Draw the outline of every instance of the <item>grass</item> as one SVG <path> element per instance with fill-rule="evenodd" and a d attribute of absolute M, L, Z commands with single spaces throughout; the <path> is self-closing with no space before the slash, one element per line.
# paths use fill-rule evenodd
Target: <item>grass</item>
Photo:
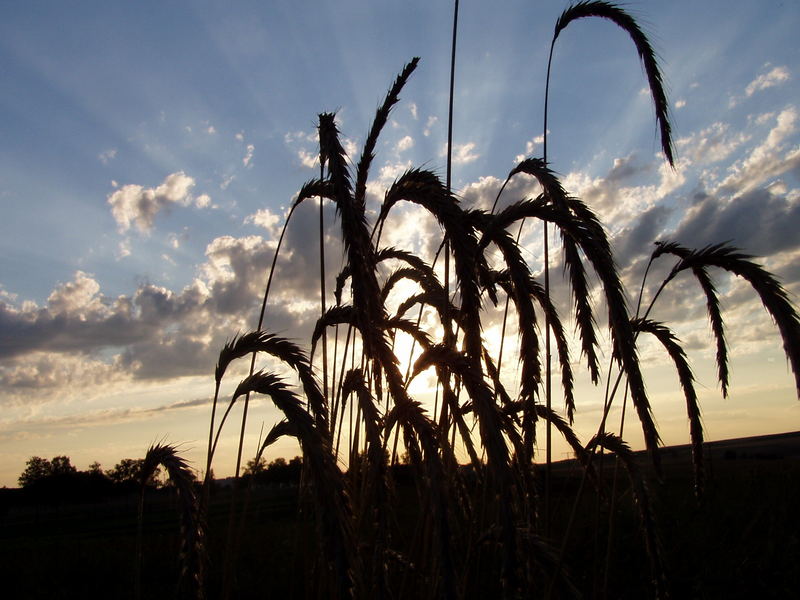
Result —
<path fill-rule="evenodd" d="M 746 279 L 775 321 L 800 391 L 800 319 L 779 282 L 746 255 L 724 244 L 693 250 L 662 240 L 650 259 L 677 261 L 646 307 L 640 303 L 648 284 L 646 272 L 634 314 L 627 307 L 636 299 L 623 286 L 604 226 L 588 205 L 566 191 L 544 157 L 528 157 L 510 172 L 506 180 L 525 174 L 539 182 L 540 193 L 532 198 L 512 198 L 500 212 L 466 208 L 435 173 L 410 168 L 390 186 L 379 206 L 368 205 L 367 184 L 378 138 L 419 60 L 415 58 L 400 72 L 378 109 L 359 159 L 345 154 L 334 113 L 319 114 L 320 177 L 303 185 L 289 211 L 269 274 L 256 329 L 234 337 L 220 350 L 205 472 L 210 474 L 222 430 L 242 408 L 236 474 L 240 471 L 250 396 L 266 395 L 282 415 L 260 447 L 286 436 L 297 438 L 305 460 L 302 482 L 288 512 L 270 512 L 271 497 L 237 487 L 223 500 L 212 494 L 208 477 L 196 496 L 174 447 L 152 447 L 146 465 L 164 464 L 179 493 L 182 534 L 164 547 L 180 548 L 181 596 L 239 598 L 273 593 L 288 597 L 350 598 L 615 597 L 712 597 L 721 589 L 713 579 L 728 569 L 768 570 L 751 555 L 735 556 L 714 544 L 715 535 L 733 535 L 724 521 L 730 497 L 750 481 L 732 469 L 732 491 L 706 483 L 702 427 L 690 366 L 679 341 L 666 325 L 648 318 L 654 304 L 680 272 L 691 272 L 698 280 L 716 340 L 718 370 L 723 395 L 728 389 L 728 350 L 713 275 L 718 268 Z M 296 208 L 303 202 L 333 202 L 341 229 L 342 271 L 320 274 L 321 315 L 307 349 L 262 328 L 283 236 Z M 686 401 L 693 451 L 694 498 L 661 483 L 670 475 L 661 465 L 658 432 L 639 361 L 637 339 L 641 333 L 656 336 L 674 362 Z M 661 73 L 648 39 L 626 11 L 608 2 L 580 2 L 568 8 L 556 22 L 550 57 L 560 34 L 576 19 L 603 18 L 621 27 L 634 43 L 651 90 L 665 161 L 673 163 L 671 128 Z M 383 226 L 400 203 L 413 203 L 440 225 L 441 250 L 435 258 L 381 245 Z M 532 265 L 513 230 L 541 222 L 559 234 L 572 301 L 570 315 L 560 315 L 550 287 L 549 260 Z M 581 399 L 574 397 L 573 372 L 584 364 L 592 381 L 607 390 L 595 437 L 582 443 L 570 428 Z M 520 366 L 516 380 L 502 370 L 502 352 L 488 347 L 481 333 L 502 301 L 517 326 L 516 351 Z M 534 447 L 544 421 L 549 447 L 551 430 L 567 439 L 582 467 L 578 474 L 559 475 L 534 464 Z M 646 466 L 629 450 L 622 427 L 607 422 L 611 406 L 630 399 L 650 456 Z M 179 569 L 175 557 L 163 562 L 141 504 L 139 521 L 142 574 Z M 435 373 L 437 388 L 433 411 L 412 396 L 410 382 L 425 371 Z M 774 532 L 795 517 L 766 508 L 743 527 Z M 250 370 L 227 400 L 220 391 L 235 362 Z M 401 279 L 413 282 L 417 290 L 399 303 L 388 303 L 389 292 Z M 565 332 L 571 319 L 577 324 L 582 359 L 574 363 Z M 563 413 L 551 405 L 551 377 L 560 382 L 565 404 Z M 764 552 L 776 564 L 786 564 L 780 550 L 764 538 Z M 410 356 L 395 352 L 405 335 L 414 340 Z M 600 347 L 602 322 L 608 325 L 611 348 Z M 399 478 L 396 463 L 402 454 L 409 463 Z M 604 372 L 598 358 L 604 352 L 613 358 Z M 136 598 L 154 594 L 136 583 Z M 695 559 L 709 563 L 699 573 L 690 562 Z M 557 368 L 552 365 L 550 342 L 555 344 Z M 789 554 L 796 557 L 796 540 L 789 540 Z M 774 498 L 775 503 L 789 507 L 788 497 Z M 716 552 L 726 556 L 715 571 Z"/>
<path fill-rule="evenodd" d="M 739 250 L 722 244 L 695 250 L 661 240 L 650 260 L 678 260 L 645 307 L 646 272 L 634 315 L 627 309 L 631 298 L 620 279 L 605 229 L 591 208 L 565 190 L 544 157 L 527 157 L 506 177 L 532 176 L 542 191 L 534 198 L 515 198 L 497 213 L 466 208 L 434 172 L 410 168 L 389 187 L 380 205 L 367 208 L 367 181 L 380 133 L 419 61 L 415 57 L 397 76 L 375 116 L 359 160 L 345 153 L 334 114 L 319 114 L 321 177 L 303 185 L 288 214 L 284 233 L 297 206 L 304 202 L 333 202 L 341 228 L 342 272 L 320 274 L 321 312 L 307 357 L 299 346 L 260 329 L 274 275 L 271 269 L 256 330 L 234 338 L 222 350 L 217 368 L 215 401 L 211 419 L 207 471 L 212 467 L 216 440 L 236 403 L 243 403 L 239 452 L 241 458 L 249 397 L 255 392 L 269 397 L 284 416 L 268 436 L 271 443 L 282 435 L 297 437 L 305 459 L 303 488 L 315 518 L 315 542 L 320 554 L 304 566 L 316 583 L 313 595 L 330 598 L 415 596 L 425 598 L 475 597 L 475 591 L 494 597 L 566 597 L 582 586 L 572 573 L 587 571 L 574 556 L 573 539 L 594 535 L 597 551 L 591 556 L 592 596 L 608 596 L 612 565 L 619 562 L 619 543 L 637 529 L 639 540 L 626 551 L 625 562 L 641 565 L 651 596 L 665 599 L 676 584 L 670 577 L 653 489 L 623 438 L 623 422 L 616 433 L 607 418 L 613 402 L 630 402 L 639 421 L 656 480 L 663 476 L 659 451 L 660 440 L 638 359 L 638 334 L 654 335 L 673 361 L 685 396 L 692 443 L 695 502 L 704 507 L 703 431 L 691 370 L 680 342 L 665 324 L 648 318 L 654 304 L 680 272 L 691 271 L 701 285 L 717 345 L 717 363 L 723 395 L 728 393 L 727 344 L 712 271 L 722 269 L 747 280 L 775 321 L 795 376 L 800 378 L 800 319 L 779 282 Z M 551 297 L 548 259 L 531 265 L 511 230 L 535 221 L 559 232 L 583 357 L 593 383 L 606 385 L 604 408 L 595 436 L 583 446 L 569 427 L 580 404 L 573 394 L 573 368 L 564 322 Z M 673 164 L 671 128 L 661 73 L 648 38 L 625 10 L 608 2 L 580 2 L 566 9 L 555 25 L 550 57 L 560 34 L 575 20 L 594 17 L 612 21 L 630 37 L 642 62 L 652 96 L 665 160 Z M 385 220 L 403 202 L 418 205 L 442 229 L 441 248 L 434 259 L 380 245 Z M 548 460 L 544 480 L 532 460 L 539 421 L 546 423 L 548 449 L 552 426 L 569 441 L 585 469 L 571 498 L 556 497 Z M 481 337 L 489 305 L 501 301 L 517 323 L 518 380 L 509 381 L 500 367 L 503 347 L 495 357 Z M 221 381 L 230 363 L 250 358 L 250 375 L 239 383 L 221 419 L 216 417 Z M 413 475 L 413 511 L 400 514 L 393 471 L 399 453 L 407 455 Z M 600 366 L 599 311 L 589 302 L 594 276 L 610 333 L 612 361 L 604 374 Z M 432 413 L 410 394 L 410 381 L 427 369 L 436 373 L 437 399 Z M 566 414 L 551 408 L 551 338 L 555 343 Z M 259 354 L 268 354 L 300 377 L 296 388 L 277 371 L 253 371 Z M 398 306 L 388 304 L 389 291 L 401 280 L 413 281 L 418 290 Z M 227 560 L 221 595 L 231 598 L 238 564 Z M 613 478 L 596 475 L 604 451 L 616 456 Z M 395 353 L 396 341 L 409 335 L 418 349 L 406 358 Z M 627 500 L 632 508 L 620 525 L 617 512 Z M 438 328 L 421 328 L 423 314 L 437 321 Z M 591 523 L 581 512 L 587 503 L 596 505 Z M 467 477 L 457 457 L 467 456 L 472 466 Z M 616 481 L 620 464 L 628 474 L 628 484 Z M 226 555 L 240 554 L 230 536 Z M 418 305 L 416 321 L 404 316 Z M 334 304 L 324 293 L 333 287 Z M 444 273 L 436 264 L 444 256 Z"/>
<path fill-rule="evenodd" d="M 795 458 L 747 458 L 757 452 L 739 450 L 735 459 L 725 459 L 722 452 L 712 455 L 705 503 L 699 507 L 692 496 L 691 453 L 685 448 L 673 458 L 671 449 L 666 449 L 663 484 L 655 481 L 648 460 L 638 452 L 637 459 L 652 488 L 670 580 L 670 590 L 674 598 L 788 598 L 800 583 L 796 566 L 800 556 L 800 541 L 796 535 L 800 520 L 794 508 L 800 488 L 800 466 Z M 120 499 L 61 507 L 16 506 L 4 516 L 0 533 L 0 555 L 6 575 L 4 582 L 8 597 L 92 598 L 97 597 L 133 598 L 134 564 L 138 496 L 134 494 Z M 254 487 L 239 548 L 233 596 L 242 599 L 270 596 L 285 598 L 328 597 L 324 590 L 314 589 L 317 550 L 313 508 L 297 487 Z M 175 491 L 168 489 L 148 492 L 145 506 L 142 598 L 174 598 L 179 564 L 177 551 L 181 543 Z M 567 544 L 565 570 L 582 597 L 600 597 L 608 522 L 595 516 L 609 505 L 594 494 L 584 494 Z M 647 557 L 643 554 L 638 515 L 624 484 L 616 510 L 612 567 L 609 571 L 607 597 L 639 599 L 652 596 Z M 409 555 L 419 551 L 415 524 L 420 518 L 420 507 L 413 478 L 396 473 L 392 504 L 392 534 L 396 550 Z M 231 491 L 213 490 L 209 508 L 207 597 L 219 597 Z M 583 472 L 573 461 L 553 465 L 552 537 L 562 537 Z M 491 569 L 500 568 L 490 555 L 481 559 L 486 577 L 473 577 L 465 598 L 495 597 L 501 591 Z M 412 597 L 425 585 L 406 576 L 399 559 L 388 562 L 393 598 Z M 614 465 L 606 456 L 602 472 L 610 490 Z"/>

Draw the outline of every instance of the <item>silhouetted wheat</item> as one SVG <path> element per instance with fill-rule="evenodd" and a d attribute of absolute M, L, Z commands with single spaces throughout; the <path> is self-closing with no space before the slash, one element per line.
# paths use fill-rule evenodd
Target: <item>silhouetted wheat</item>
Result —
<path fill-rule="evenodd" d="M 139 506 L 137 544 L 136 597 L 140 598 L 141 590 L 140 584 L 143 510 L 145 487 L 161 465 L 165 468 L 170 482 L 176 489 L 179 502 L 181 541 L 179 556 L 181 568 L 179 580 L 178 597 L 204 599 L 204 569 L 206 558 L 204 514 L 200 511 L 194 488 L 194 475 L 192 470 L 184 459 L 179 456 L 175 446 L 163 444 L 154 444 L 148 450 L 142 463 L 139 475 L 141 490 Z"/>
<path fill-rule="evenodd" d="M 698 495 L 703 489 L 702 424 L 690 366 L 678 340 L 666 326 L 628 311 L 628 302 L 605 229 L 591 208 L 567 192 L 544 158 L 528 157 L 511 170 L 497 197 L 514 175 L 534 176 L 543 190 L 536 198 L 515 198 L 500 212 L 467 209 L 435 172 L 410 168 L 389 186 L 379 207 L 367 207 L 367 184 L 379 137 L 404 86 L 418 64 L 416 57 L 401 71 L 378 108 L 356 168 L 344 149 L 334 113 L 319 114 L 320 177 L 302 186 L 287 215 L 269 273 L 258 328 L 235 337 L 223 347 L 217 364 L 206 470 L 208 478 L 221 432 L 233 407 L 250 393 L 267 394 L 282 414 L 258 448 L 257 458 L 282 435 L 298 439 L 305 459 L 304 484 L 313 499 L 322 561 L 307 567 L 320 583 L 314 590 L 322 597 L 390 598 L 408 594 L 425 598 L 471 598 L 485 590 L 508 597 L 544 597 L 557 588 L 564 594 L 576 591 L 566 576 L 565 554 L 572 518 L 563 539 L 548 539 L 548 520 L 540 517 L 539 474 L 533 465 L 537 426 L 541 420 L 556 427 L 602 496 L 602 477 L 592 462 L 598 448 L 614 453 L 627 469 L 640 519 L 656 597 L 668 596 L 668 583 L 649 489 L 627 443 L 606 429 L 606 418 L 618 385 L 624 379 L 641 424 L 647 449 L 657 468 L 659 438 L 635 347 L 640 331 L 655 335 L 674 361 L 687 405 Z M 299 345 L 260 329 L 281 245 L 294 210 L 306 199 L 334 202 L 343 245 L 343 264 L 337 274 L 320 273 L 332 279 L 335 304 L 323 310 L 311 334 L 308 356 Z M 748 280 L 777 324 L 800 391 L 800 321 L 780 283 L 746 256 L 723 245 L 695 251 L 665 242 L 652 257 L 673 253 L 679 260 L 653 298 L 682 270 L 691 270 L 701 284 L 717 345 L 717 363 L 723 394 L 728 392 L 728 364 L 722 317 L 710 269 L 717 266 Z M 575 395 L 565 319 L 573 318 L 591 382 L 600 383 L 598 317 L 592 307 L 591 270 L 597 277 L 611 336 L 613 364 L 620 368 L 617 383 L 608 393 L 597 435 L 584 447 L 570 426 L 581 401 Z M 644 33 L 625 11 L 609 2 L 579 2 L 566 10 L 556 24 L 552 44 L 571 22 L 589 16 L 611 20 L 629 33 L 644 66 L 653 98 L 665 158 L 674 161 L 666 97 L 654 52 Z M 441 228 L 441 248 L 447 265 L 441 282 L 432 261 L 401 248 L 381 248 L 381 232 L 390 214 L 403 201 L 421 207 Z M 531 263 L 510 228 L 526 219 L 558 228 L 574 314 L 561 317 L 551 296 L 546 264 Z M 512 382 L 501 364 L 502 348 L 495 358 L 481 333 L 489 318 L 484 304 L 498 305 L 503 294 L 517 321 L 520 369 Z M 220 420 L 216 418 L 220 384 L 232 362 L 267 353 L 297 374 L 305 400 L 274 372 L 252 372 L 235 389 Z M 408 456 L 418 503 L 413 532 L 398 531 L 394 471 L 398 443 Z M 566 418 L 539 399 L 549 375 L 549 359 L 541 359 L 552 334 L 558 354 Z M 428 369 L 434 369 L 437 393 L 434 413 L 410 393 L 411 383 Z M 405 377 L 395 348 L 403 335 L 414 341 Z M 332 364 L 323 350 L 320 366 L 316 347 L 330 329 L 335 330 Z M 320 387 L 312 368 L 313 361 L 325 373 L 332 366 L 332 385 Z M 419 318 L 409 321 L 404 314 L 419 305 Z M 338 326 L 348 329 L 340 351 Z M 537 323 L 545 322 L 545 345 Z M 545 271 L 544 286 L 533 275 Z M 469 468 L 457 463 L 468 455 Z M 584 489 L 582 481 L 573 512 Z"/>

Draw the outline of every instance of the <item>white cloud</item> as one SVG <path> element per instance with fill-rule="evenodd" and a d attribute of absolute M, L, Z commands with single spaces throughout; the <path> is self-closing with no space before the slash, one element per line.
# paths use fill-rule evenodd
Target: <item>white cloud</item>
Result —
<path fill-rule="evenodd" d="M 438 117 L 434 116 L 429 116 L 426 122 L 425 127 L 422 134 L 426 137 L 430 136 L 433 126 L 438 122 Z"/>
<path fill-rule="evenodd" d="M 721 122 L 715 122 L 698 133 L 676 140 L 676 145 L 680 155 L 690 158 L 692 162 L 703 164 L 715 163 L 723 160 L 741 145 L 749 140 L 750 136 L 742 132 L 731 134 L 729 124 Z"/>
<path fill-rule="evenodd" d="M 759 91 L 779 85 L 789 80 L 790 76 L 789 71 L 785 66 L 776 66 L 767 73 L 762 74 L 748 84 L 744 91 L 748 98 Z"/>
<path fill-rule="evenodd" d="M 300 160 L 301 165 L 308 168 L 316 168 L 319 164 L 319 157 L 318 153 L 314 153 L 309 151 L 305 149 L 301 149 L 297 151 L 297 155 Z"/>
<path fill-rule="evenodd" d="M 737 105 L 744 97 L 748 98 L 759 92 L 769 88 L 778 86 L 784 83 L 790 79 L 790 73 L 787 67 L 783 66 L 772 67 L 771 70 L 758 76 L 745 87 L 744 96 L 738 95 L 732 96 L 729 101 L 729 105 L 731 108 Z M 771 66 L 768 62 L 763 66 L 767 68 Z"/>
<path fill-rule="evenodd" d="M 535 155 L 536 147 L 542 145 L 544 141 L 544 135 L 539 135 L 526 142 L 526 148 L 524 154 L 520 154 L 515 157 L 515 165 L 521 162 L 527 158 Z"/>
<path fill-rule="evenodd" d="M 770 179 L 778 176 L 792 169 L 800 168 L 800 147 L 794 147 L 787 151 L 783 142 L 791 134 L 797 131 L 797 110 L 792 106 L 780 112 L 776 118 L 776 123 L 762 143 L 752 150 L 750 154 L 742 160 L 735 162 L 728 170 L 729 174 L 722 182 L 716 191 L 736 195 L 755 189 Z"/>
<path fill-rule="evenodd" d="M 60 396 L 71 387 L 82 392 L 89 387 L 101 387 L 116 383 L 125 378 L 117 360 L 107 363 L 99 360 L 78 355 L 46 352 L 33 352 L 22 359 L 12 360 L 0 366 L 0 382 L 12 399 L 23 401 L 30 396 L 32 390 L 56 390 Z"/>
<path fill-rule="evenodd" d="M 418 119 L 418 108 L 416 104 L 412 102 L 408 104 L 408 107 L 413 119 L 416 120 Z"/>
<path fill-rule="evenodd" d="M 244 141 L 244 134 L 243 132 L 239 132 L 234 135 L 236 140 L 241 142 Z"/>
<path fill-rule="evenodd" d="M 118 150 L 113 148 L 105 151 L 99 154 L 98 158 L 102 164 L 106 165 L 112 160 L 116 157 Z"/>
<path fill-rule="evenodd" d="M 298 131 L 288 132 L 284 134 L 284 142 L 298 158 L 301 166 L 308 168 L 319 168 L 319 141 L 317 129 L 308 132 Z M 347 145 L 347 139 L 342 141 L 344 148 L 349 151 Z"/>
<path fill-rule="evenodd" d="M 118 225 L 118 229 L 122 233 L 126 232 L 134 223 L 141 232 L 147 232 L 152 228 L 155 217 L 160 211 L 174 204 L 186 206 L 192 201 L 191 190 L 195 184 L 195 179 L 180 171 L 167 176 L 162 184 L 155 188 L 145 188 L 141 185 L 129 184 L 123 186 L 108 196 L 107 200 L 111 207 L 112 214 Z"/>
<path fill-rule="evenodd" d="M 220 184 L 220 189 L 222 190 L 226 190 L 230 185 L 232 183 L 236 176 L 232 174 L 223 178 L 223 180 Z"/>
<path fill-rule="evenodd" d="M 359 150 L 358 145 L 355 141 L 349 138 L 345 138 L 342 142 L 342 145 L 347 155 L 351 161 L 355 161 Z"/>
<path fill-rule="evenodd" d="M 685 107 L 687 103 L 684 99 L 678 99 L 674 104 L 675 109 L 680 109 Z"/>
<path fill-rule="evenodd" d="M 453 164 L 459 165 L 466 164 L 474 161 L 480 157 L 480 154 L 474 152 L 476 146 L 476 142 L 469 142 L 462 144 L 453 144 L 452 157 Z M 441 156 L 446 156 L 447 152 L 447 148 L 446 144 L 442 147 Z"/>
<path fill-rule="evenodd" d="M 414 140 L 411 136 L 407 135 L 399 140 L 394 150 L 398 153 L 404 152 L 414 146 Z"/>
<path fill-rule="evenodd" d="M 131 255 L 131 242 L 129 238 L 125 238 L 119 242 L 118 246 L 117 255 L 117 259 L 124 258 Z"/>
<path fill-rule="evenodd" d="M 211 203 L 211 197 L 207 194 L 202 194 L 195 199 L 195 207 L 202 209 L 209 207 Z"/>
<path fill-rule="evenodd" d="M 210 135 L 216 134 L 216 130 L 214 126 L 213 125 L 209 125 L 206 131 Z"/>
<path fill-rule="evenodd" d="M 85 318 L 92 314 L 107 314 L 107 308 L 102 302 L 99 296 L 100 287 L 97 281 L 90 275 L 81 271 L 76 271 L 73 281 L 57 285 L 48 298 L 47 302 L 49 311 L 55 315 L 71 314 L 80 318 Z"/>
<path fill-rule="evenodd" d="M 246 155 L 242 160 L 244 167 L 250 167 L 255 148 L 254 144 L 248 144 L 246 148 Z"/>
<path fill-rule="evenodd" d="M 268 209 L 260 209 L 255 213 L 246 217 L 243 222 L 246 224 L 253 224 L 265 229 L 274 235 L 276 231 L 276 225 L 282 221 L 282 217 L 273 213 Z"/>

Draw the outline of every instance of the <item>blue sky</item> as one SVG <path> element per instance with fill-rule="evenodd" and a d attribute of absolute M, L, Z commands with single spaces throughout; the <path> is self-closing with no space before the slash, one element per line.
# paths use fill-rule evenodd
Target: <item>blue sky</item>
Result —
<path fill-rule="evenodd" d="M 422 58 L 381 138 L 369 193 L 374 207 L 385 186 L 410 166 L 425 166 L 444 176 L 451 5 L 445 2 L 336 2 L 273 2 L 5 3 L 0 10 L 0 406 L 0 484 L 13 485 L 28 456 L 66 454 L 82 469 L 96 459 L 108 468 L 125 457 L 142 455 L 151 441 L 167 438 L 200 464 L 216 352 L 227 337 L 254 326 L 258 299 L 285 208 L 303 183 L 317 174 L 315 127 L 318 112 L 335 110 L 347 145 L 357 156 L 375 109 L 395 76 L 414 55 Z M 560 36 L 554 58 L 548 158 L 570 192 L 582 197 L 601 215 L 612 237 L 621 271 L 634 290 L 652 240 L 671 237 L 693 247 L 730 239 L 778 274 L 795 300 L 800 284 L 800 154 L 798 74 L 800 6 L 792 2 L 645 2 L 627 5 L 652 37 L 667 81 L 678 160 L 675 172 L 664 166 L 643 72 L 629 38 L 607 21 L 574 22 Z M 461 2 L 456 80 L 453 185 L 466 204 L 486 207 L 519 156 L 541 156 L 542 114 L 547 53 L 555 21 L 566 2 Z M 697 373 L 709 439 L 798 429 L 800 412 L 776 330 L 744 285 L 719 276 L 734 353 L 732 397 L 722 400 L 714 379 L 712 346 L 698 291 L 689 280 L 676 282 L 674 295 L 659 301 L 659 314 L 684 338 Z M 316 259 L 313 211 L 300 212 L 290 231 L 267 327 L 302 340 L 314 319 Z M 655 348 L 643 347 L 657 420 L 667 443 L 685 443 L 689 438 L 675 376 Z M 388 241 L 423 253 L 438 235 L 435 225 L 402 210 L 385 235 Z M 584 385 L 585 402 L 577 430 L 586 439 L 597 421 L 597 391 Z M 254 438 L 277 417 L 265 402 L 253 420 Z M 339 269 L 333 213 L 329 211 L 330 271 Z M 532 262 L 541 256 L 534 227 L 524 237 Z M 232 470 L 226 438 L 217 474 Z M 530 192 L 524 181 L 505 196 L 509 202 Z M 484 329 L 489 338 L 496 324 L 489 313 Z M 289 444 L 275 451 L 293 454 Z"/>

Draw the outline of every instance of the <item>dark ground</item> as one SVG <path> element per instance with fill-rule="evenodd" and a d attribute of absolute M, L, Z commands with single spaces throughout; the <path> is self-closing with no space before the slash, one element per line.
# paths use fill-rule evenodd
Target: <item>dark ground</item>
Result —
<path fill-rule="evenodd" d="M 671 598 L 797 598 L 800 588 L 800 433 L 710 443 L 706 446 L 708 478 L 705 500 L 701 506 L 695 501 L 688 445 L 663 449 L 664 482 L 649 481 L 668 569 Z M 109 496 L 101 501 L 26 498 L 23 490 L 0 490 L 0 556 L 4 598 L 134 598 L 137 494 Z M 247 521 L 237 544 L 235 598 L 297 598 L 314 597 L 306 568 L 316 555 L 310 511 L 298 507 L 296 486 L 259 488 L 252 494 Z M 621 470 L 609 569 L 605 568 L 609 506 L 594 493 L 584 494 L 566 552 L 566 569 L 586 598 L 602 597 L 603 581 L 607 576 L 607 598 L 652 598 L 647 558 L 625 475 Z M 173 598 L 178 575 L 178 522 L 176 501 L 169 490 L 148 493 L 144 523 L 143 598 Z M 221 582 L 221 557 L 228 520 L 230 492 L 218 491 L 213 498 L 208 541 L 212 562 L 208 578 L 210 599 L 217 597 Z M 566 461 L 553 466 L 553 538 L 560 541 L 581 477 L 573 462 Z M 414 522 L 415 494 L 411 485 L 398 485 L 398 520 Z M 470 597 L 487 598 L 496 594 L 495 579 L 489 576 L 470 587 Z M 604 458 L 603 472 L 610 482 L 613 459 Z M 414 597 L 412 592 L 395 590 L 396 597 Z M 649 468 L 644 456 L 639 457 L 645 471 Z"/>

